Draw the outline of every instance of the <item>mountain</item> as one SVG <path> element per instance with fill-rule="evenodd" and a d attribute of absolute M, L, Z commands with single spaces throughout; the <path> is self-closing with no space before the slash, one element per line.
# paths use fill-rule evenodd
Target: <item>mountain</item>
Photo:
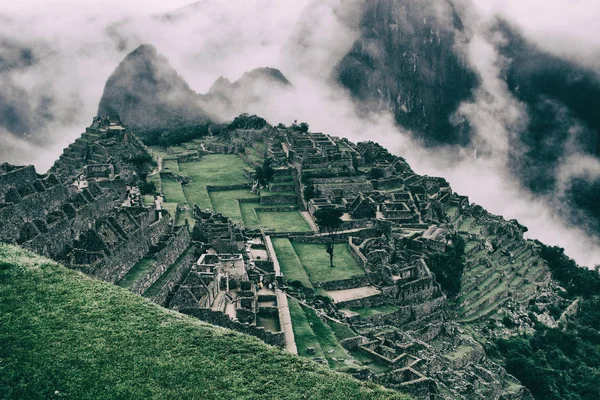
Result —
<path fill-rule="evenodd" d="M 260 68 L 247 72 L 238 80 L 232 83 L 222 76 L 214 83 L 207 94 L 197 94 L 169 63 L 168 59 L 159 53 L 154 46 L 143 44 L 126 56 L 111 75 L 106 83 L 98 109 L 98 116 L 102 118 L 117 115 L 148 144 L 181 142 L 189 140 L 192 136 L 206 134 L 209 124 L 222 122 L 244 112 L 254 104 L 260 103 L 265 93 L 292 88 L 291 84 L 279 70 L 271 68 Z"/>
<path fill-rule="evenodd" d="M 262 104 L 266 100 L 267 96 L 272 97 L 292 89 L 293 85 L 288 80 L 278 69 L 264 67 L 254 69 L 243 74 L 241 78 L 236 81 L 232 82 L 223 77 L 219 77 L 204 96 L 202 100 L 205 108 L 215 114 L 220 115 L 229 120 L 242 113 L 248 112 L 248 110 L 257 105 Z"/>
<path fill-rule="evenodd" d="M 478 81 L 476 74 L 470 69 L 464 57 L 455 50 L 456 37 L 462 34 L 463 27 L 460 19 L 450 3 L 430 1 L 419 2 L 388 0 L 367 0 L 365 4 L 365 9 L 360 25 L 361 34 L 350 51 L 339 63 L 334 72 L 335 78 L 347 89 L 364 110 L 391 110 L 399 124 L 412 130 L 428 144 L 465 144 L 469 142 L 469 128 L 462 126 L 457 127 L 451 120 L 459 105 L 469 98 Z"/>
<path fill-rule="evenodd" d="M 154 46 L 148 45 L 141 45 L 125 57 L 108 79 L 98 109 L 98 116 L 102 118 L 118 114 L 124 122 L 139 133 L 141 137 L 147 141 L 152 142 L 156 140 L 154 136 L 157 130 L 171 127 L 175 124 L 182 125 L 202 125 L 213 119 L 201 106 L 198 94 L 193 91 L 185 81 L 170 65 L 166 57 L 159 54 Z"/>
<path fill-rule="evenodd" d="M 457 112 L 461 103 L 473 101 L 473 94 L 482 87 L 482 78 L 470 65 L 462 51 L 473 37 L 473 27 L 463 22 L 461 16 L 467 14 L 456 2 L 366 0 L 360 25 L 360 36 L 335 69 L 334 77 L 352 96 L 362 111 L 391 110 L 400 126 L 410 129 L 429 146 L 459 145 L 466 148 L 470 146 L 473 133 L 469 118 Z M 510 95 L 519 103 L 524 115 L 519 124 L 508 128 L 507 168 L 522 185 L 554 206 L 563 219 L 598 235 L 600 231 L 600 174 L 598 160 L 600 153 L 600 119 L 595 106 L 600 103 L 600 79 L 597 73 L 580 66 L 576 62 L 553 55 L 526 40 L 517 28 L 499 19 L 485 32 L 502 65 L 499 79 L 505 83 Z"/>

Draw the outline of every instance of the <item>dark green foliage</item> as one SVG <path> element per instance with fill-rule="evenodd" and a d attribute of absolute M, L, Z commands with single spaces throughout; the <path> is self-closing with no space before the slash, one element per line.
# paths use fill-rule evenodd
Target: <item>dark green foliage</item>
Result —
<path fill-rule="evenodd" d="M 234 118 L 234 120 L 228 125 L 228 129 L 232 130 L 239 129 L 261 129 L 268 125 L 267 124 L 266 120 L 256 115 L 251 115 L 244 113 Z"/>
<path fill-rule="evenodd" d="M 153 159 L 151 155 L 147 153 L 140 153 L 130 157 L 128 161 L 135 165 L 136 166 L 140 166 L 144 164 L 153 162 Z"/>
<path fill-rule="evenodd" d="M 593 296 L 600 293 L 600 276 L 597 271 L 579 267 L 574 261 L 564 254 L 564 249 L 554 246 L 547 246 L 540 242 L 535 242 L 541 246 L 541 257 L 546 260 L 553 277 L 556 280 L 567 290 L 570 295 L 581 296 Z"/>
<path fill-rule="evenodd" d="M 297 120 L 294 120 L 294 122 L 291 127 L 292 130 L 294 131 L 303 132 L 307 132 L 309 131 L 309 127 L 308 123 L 304 122 L 302 122 L 299 124 L 298 125 Z"/>
<path fill-rule="evenodd" d="M 146 145 L 159 145 L 167 147 L 175 145 L 189 141 L 195 138 L 206 136 L 208 133 L 209 122 L 178 121 L 176 120 L 163 126 L 150 128 L 138 128 L 134 131 L 143 141 Z"/>
<path fill-rule="evenodd" d="M 564 399 L 579 400 L 600 398 L 600 299 L 595 298 L 581 301 L 579 313 L 569 322 L 567 331 L 547 328 L 541 324 L 536 324 L 536 333 L 532 336 L 515 337 L 508 339 L 500 339 L 496 342 L 499 352 L 505 357 L 507 371 L 516 376 L 532 393 L 537 400 Z"/>
<path fill-rule="evenodd" d="M 142 195 L 154 195 L 156 192 L 156 186 L 154 182 L 144 182 L 140 184 L 139 188 Z"/>
<path fill-rule="evenodd" d="M 323 228 L 328 232 L 331 242 L 326 245 L 326 250 L 329 255 L 330 259 L 330 266 L 333 267 L 334 243 L 335 236 L 341 225 L 343 221 L 341 219 L 343 212 L 335 208 L 318 209 L 314 214 L 316 224 L 321 228 Z"/>
<path fill-rule="evenodd" d="M 455 296 L 459 293 L 462 281 L 462 277 L 465 261 L 464 255 L 465 243 L 461 236 L 455 234 L 452 238 L 452 245 L 447 247 L 446 253 L 434 253 L 429 256 L 429 269 L 435 274 L 437 282 L 439 283 L 446 294 L 451 298 Z"/>
<path fill-rule="evenodd" d="M 258 166 L 255 170 L 256 174 L 256 178 L 260 185 L 265 185 L 273 181 L 274 175 L 274 171 L 271 165 L 272 161 L 270 158 L 264 159 L 263 166 Z"/>
<path fill-rule="evenodd" d="M 369 178 L 374 180 L 382 178 L 385 176 L 385 172 L 383 169 L 379 168 L 372 168 L 369 172 Z"/>

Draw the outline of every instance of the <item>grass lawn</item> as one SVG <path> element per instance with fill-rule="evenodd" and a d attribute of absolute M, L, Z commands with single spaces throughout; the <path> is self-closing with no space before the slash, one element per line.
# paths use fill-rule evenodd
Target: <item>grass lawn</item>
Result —
<path fill-rule="evenodd" d="M 386 314 L 390 314 L 399 310 L 399 307 L 392 305 L 380 305 L 378 306 L 372 307 L 352 308 L 351 311 L 358 313 L 362 317 L 369 317 L 375 315 Z"/>
<path fill-rule="evenodd" d="M 178 162 L 176 158 L 164 158 L 162 164 L 163 170 L 176 173 L 179 172 L 179 166 Z"/>
<path fill-rule="evenodd" d="M 190 317 L 168 311 L 123 289 L 83 275 L 16 247 L 0 245 L 0 350 L 0 392 L 3 398 L 58 398 L 83 399 L 132 398 L 155 399 L 182 398 L 209 399 L 246 399 L 269 398 L 294 399 L 362 399 L 407 398 L 403 395 L 372 384 L 364 383 L 267 345 L 255 338 L 213 326 Z"/>
<path fill-rule="evenodd" d="M 289 298 L 288 302 L 289 304 L 290 315 L 292 322 L 292 326 L 298 352 L 298 355 L 306 357 L 325 357 L 323 350 L 311 326 L 310 325 L 302 306 L 294 298 Z M 307 350 L 308 347 L 313 347 L 315 350 L 315 354 L 309 354 Z"/>
<path fill-rule="evenodd" d="M 250 228 L 255 228 L 259 226 L 260 222 L 254 208 L 260 207 L 260 203 L 256 203 L 239 203 L 239 206 L 243 223 L 245 227 Z"/>
<path fill-rule="evenodd" d="M 248 166 L 238 155 L 220 154 L 204 155 L 200 161 L 184 163 L 179 164 L 180 173 L 189 177 L 192 181 L 183 188 L 187 200 L 190 205 L 197 204 L 202 209 L 212 209 L 212 203 L 206 188 L 207 185 L 216 186 L 222 186 L 249 183 L 242 171 Z"/>
<path fill-rule="evenodd" d="M 121 280 L 117 283 L 119 287 L 129 288 L 140 278 L 152 269 L 156 264 L 156 260 L 152 258 L 143 258 L 137 263 L 132 268 Z"/>
<path fill-rule="evenodd" d="M 326 282 L 347 279 L 355 276 L 364 275 L 364 271 L 357 263 L 348 250 L 346 244 L 335 244 L 334 249 L 333 268 L 330 267 L 329 255 L 326 251 L 326 246 L 323 244 L 310 244 L 294 242 L 292 244 L 300 260 L 312 282 Z"/>
<path fill-rule="evenodd" d="M 327 323 L 339 341 L 340 340 L 358 336 L 357 335 L 357 334 L 351 330 L 349 326 L 345 324 L 339 323 L 329 320 L 327 320 Z"/>
<path fill-rule="evenodd" d="M 168 202 L 182 204 L 186 204 L 187 200 L 183 191 L 180 182 L 173 178 L 166 175 L 161 176 L 162 187 L 162 191 L 165 201 Z"/>
<path fill-rule="evenodd" d="M 331 368 L 340 368 L 346 365 L 342 361 L 350 358 L 349 354 L 346 351 L 340 344 L 329 326 L 310 308 L 302 307 L 306 316 L 306 318 L 309 323 L 318 341 Z"/>
<path fill-rule="evenodd" d="M 162 204 L 162 208 L 168 210 L 172 218 L 176 218 L 177 212 L 177 203 L 163 202 Z"/>
<path fill-rule="evenodd" d="M 229 191 L 222 191 L 210 192 L 209 195 L 211 201 L 212 207 L 215 212 L 220 212 L 224 215 L 230 217 L 232 221 L 238 223 L 243 222 L 243 218 L 238 199 L 256 199 L 258 202 L 259 196 L 250 192 L 250 190 L 233 190 Z M 252 203 L 256 205 L 257 203 Z"/>
<path fill-rule="evenodd" d="M 289 239 L 285 238 L 271 238 L 273 246 L 283 274 L 286 281 L 291 282 L 297 281 L 303 286 L 312 290 L 313 287 L 308 276 L 299 259 Z"/>
<path fill-rule="evenodd" d="M 195 219 L 194 219 L 192 210 L 183 210 L 185 211 L 181 211 L 177 212 L 177 215 L 175 221 L 175 225 L 177 226 L 181 226 L 185 225 L 185 220 L 188 219 L 190 229 L 194 227 L 195 223 Z"/>
<path fill-rule="evenodd" d="M 263 211 L 257 211 L 256 213 L 261 225 L 265 228 L 269 228 L 273 229 L 277 232 L 306 232 L 311 230 L 307 223 L 298 211 L 271 212 Z"/>

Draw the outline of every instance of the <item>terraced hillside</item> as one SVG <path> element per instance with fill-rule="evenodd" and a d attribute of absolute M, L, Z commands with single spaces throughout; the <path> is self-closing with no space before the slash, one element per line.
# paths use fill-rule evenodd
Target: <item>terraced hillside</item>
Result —
<path fill-rule="evenodd" d="M 361 382 L 264 344 L 257 339 L 213 326 L 179 314 L 168 311 L 122 289 L 67 269 L 49 260 L 13 246 L 0 245 L 0 349 L 0 391 L 2 398 L 87 398 L 200 398 L 205 399 L 228 398 L 246 399 L 263 398 L 298 399 L 304 398 L 353 399 L 407 399 L 403 395 Z"/>

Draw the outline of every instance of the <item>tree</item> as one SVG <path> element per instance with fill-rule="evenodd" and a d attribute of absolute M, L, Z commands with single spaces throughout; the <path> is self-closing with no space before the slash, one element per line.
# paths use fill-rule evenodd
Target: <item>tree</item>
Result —
<path fill-rule="evenodd" d="M 441 286 L 443 291 L 451 298 L 457 295 L 460 291 L 465 262 L 464 253 L 465 244 L 463 238 L 455 234 L 452 238 L 452 245 L 447 246 L 447 251 L 443 253 L 433 253 L 429 255 L 429 261 L 428 265 L 430 269 L 436 276 L 436 280 Z"/>
<path fill-rule="evenodd" d="M 343 222 L 341 218 L 343 212 L 335 208 L 327 208 L 325 209 L 319 209 L 315 211 L 314 215 L 316 219 L 316 223 L 320 228 L 325 229 L 328 233 L 330 240 L 326 247 L 326 250 L 329 255 L 330 259 L 330 266 L 333 267 L 333 262 L 334 246 L 335 236 Z"/>
<path fill-rule="evenodd" d="M 263 186 L 267 184 L 273 180 L 274 176 L 274 170 L 271 165 L 272 159 L 268 158 L 264 160 L 264 161 L 262 166 L 258 166 L 255 170 L 256 174 L 256 178 L 260 185 Z"/>
<path fill-rule="evenodd" d="M 251 115 L 244 113 L 234 118 L 234 120 L 228 125 L 228 129 L 232 130 L 239 129 L 261 129 L 268 125 L 267 124 L 266 120 L 256 115 Z"/>

